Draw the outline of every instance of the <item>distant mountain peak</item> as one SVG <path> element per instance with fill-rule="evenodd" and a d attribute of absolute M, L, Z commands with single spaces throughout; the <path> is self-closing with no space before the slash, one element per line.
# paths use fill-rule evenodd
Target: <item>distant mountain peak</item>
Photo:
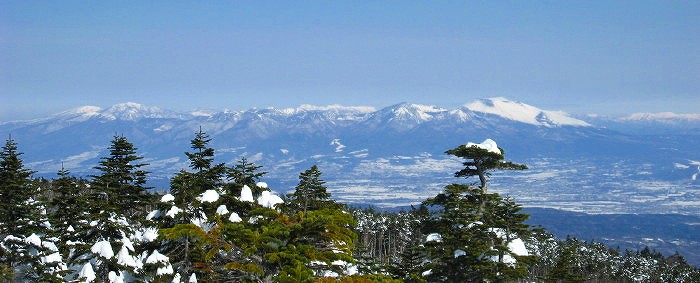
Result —
<path fill-rule="evenodd" d="M 627 121 L 642 121 L 675 120 L 700 121 L 700 114 L 679 114 L 671 112 L 662 112 L 658 113 L 635 113 L 625 117 L 620 118 L 620 120 Z"/>
<path fill-rule="evenodd" d="M 393 114 L 396 118 L 404 120 L 425 121 L 432 120 L 435 116 L 437 114 L 448 111 L 446 109 L 431 105 L 404 103 L 397 104 L 389 107 L 388 108 Z"/>
<path fill-rule="evenodd" d="M 550 127 L 565 126 L 580 126 L 587 127 L 591 125 L 584 121 L 571 117 L 566 112 L 558 111 L 543 110 L 525 103 L 512 101 L 502 97 L 497 97 L 493 98 L 481 99 L 463 106 L 471 111 L 495 115 L 511 120 L 534 125 Z"/>
<path fill-rule="evenodd" d="M 99 114 L 99 113 L 102 109 L 101 107 L 95 106 L 91 106 L 87 105 L 89 106 L 83 106 L 72 109 L 62 113 L 69 114 L 90 115 L 94 115 Z"/>
<path fill-rule="evenodd" d="M 124 120 L 133 121 L 145 118 L 176 118 L 180 116 L 178 114 L 168 111 L 162 110 L 160 107 L 148 106 L 142 104 L 131 102 L 127 102 L 114 105 L 101 113 L 101 116 L 106 119 L 113 120 Z"/>

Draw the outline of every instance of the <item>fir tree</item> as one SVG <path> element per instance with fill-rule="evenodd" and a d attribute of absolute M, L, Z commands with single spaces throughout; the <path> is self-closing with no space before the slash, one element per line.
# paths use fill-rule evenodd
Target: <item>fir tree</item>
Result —
<path fill-rule="evenodd" d="M 56 247 L 52 240 L 41 238 L 46 236 L 49 228 L 43 203 L 36 200 L 38 190 L 29 177 L 35 172 L 25 168 L 15 141 L 10 137 L 2 148 L 0 155 L 0 201 L 0 264 L 4 266 L 3 271 L 4 277 L 13 278 L 13 282 L 20 278 L 31 281 L 42 281 L 53 282 L 59 280 L 57 276 L 58 268 L 58 262 L 42 260 L 42 258 L 54 252 L 51 248 Z"/>
<path fill-rule="evenodd" d="M 227 174 L 229 181 L 231 181 L 233 185 L 229 193 L 233 195 L 236 195 L 240 193 L 240 188 L 247 186 L 251 188 L 253 193 L 253 196 L 257 198 L 266 188 L 261 188 L 256 185 L 261 177 L 269 172 L 259 171 L 262 166 L 256 165 L 252 162 L 250 162 L 244 157 L 241 158 L 233 167 L 229 168 Z"/>
<path fill-rule="evenodd" d="M 320 177 L 321 173 L 315 164 L 311 168 L 299 174 L 299 183 L 292 194 L 287 195 L 288 200 L 284 205 L 293 213 L 301 211 L 305 213 L 309 210 L 318 210 L 324 208 L 339 208 L 335 201 L 329 199 L 330 195 L 324 185 L 325 181 L 321 180 Z"/>
<path fill-rule="evenodd" d="M 101 198 L 107 202 L 102 205 L 102 208 L 121 214 L 132 219 L 141 219 L 144 215 L 143 207 L 150 204 L 150 197 L 147 191 L 149 188 L 145 186 L 147 171 L 141 170 L 147 163 L 137 163 L 144 157 L 136 155 L 136 148 L 123 136 L 115 136 L 109 148 L 109 156 L 101 158 L 99 165 L 95 167 L 101 174 L 93 176 L 92 186 L 107 198 Z"/>
<path fill-rule="evenodd" d="M 124 136 L 114 136 L 109 149 L 109 156 L 101 158 L 99 165 L 94 168 L 100 171 L 98 175 L 92 176 L 90 200 L 88 210 L 87 224 L 91 227 L 79 231 L 82 244 L 76 246 L 76 262 L 83 264 L 83 269 L 90 265 L 90 269 L 94 269 L 98 280 L 105 281 L 110 276 L 128 277 L 133 275 L 140 265 L 137 259 L 133 254 L 137 252 L 130 238 L 142 225 L 145 214 L 144 206 L 148 204 L 150 199 L 145 186 L 147 172 L 140 168 L 147 165 L 137 162 L 143 157 L 136 155 L 136 149 Z"/>
<path fill-rule="evenodd" d="M 25 168 L 20 157 L 22 153 L 17 151 L 17 143 L 10 137 L 2 148 L 2 152 L 0 152 L 0 199 L 3 199 L 0 203 L 0 235 L 4 236 L 9 235 L 28 235 L 39 230 L 39 224 L 37 220 L 38 212 L 32 202 L 37 190 L 31 184 L 30 176 L 35 172 Z"/>
<path fill-rule="evenodd" d="M 196 271 L 202 274 L 202 265 L 205 261 L 205 244 L 208 231 L 192 222 L 206 222 L 208 218 L 215 217 L 215 207 L 213 203 L 204 203 L 198 199 L 201 194 L 209 190 L 218 190 L 223 184 L 222 180 L 226 169 L 224 163 L 214 164 L 214 149 L 207 146 L 211 140 L 207 134 L 200 129 L 191 142 L 192 152 L 185 153 L 189 160 L 191 172 L 182 170 L 171 179 L 171 192 L 174 198 L 173 205 L 170 209 L 174 212 L 169 216 L 164 216 L 161 225 L 161 233 L 167 241 L 163 245 L 162 250 L 169 258 L 177 274 L 183 278 L 187 278 Z"/>
<path fill-rule="evenodd" d="M 52 228 L 50 234 L 57 238 L 59 243 L 61 243 L 58 247 L 61 256 L 66 264 L 69 266 L 73 264 L 72 251 L 74 247 L 65 243 L 76 243 L 80 241 L 80 237 L 79 232 L 91 228 L 82 220 L 86 215 L 86 209 L 89 205 L 88 200 L 85 195 L 86 187 L 83 181 L 77 178 L 69 176 L 70 172 L 64 168 L 62 163 L 61 169 L 58 173 L 59 178 L 51 181 L 51 190 L 53 195 L 49 203 L 50 211 L 49 217 L 52 224 Z"/>
<path fill-rule="evenodd" d="M 192 219 L 200 217 L 200 214 L 205 212 L 201 204 L 196 198 L 207 190 L 215 190 L 219 188 L 223 185 L 222 179 L 226 170 L 225 164 L 222 163 L 214 164 L 214 156 L 215 150 L 207 145 L 212 139 L 204 132 L 200 129 L 191 141 L 191 146 L 192 152 L 184 152 L 189 160 L 191 172 L 183 170 L 176 174 L 171 181 L 171 192 L 175 199 L 175 205 L 183 209 L 179 223 L 189 223 Z"/>

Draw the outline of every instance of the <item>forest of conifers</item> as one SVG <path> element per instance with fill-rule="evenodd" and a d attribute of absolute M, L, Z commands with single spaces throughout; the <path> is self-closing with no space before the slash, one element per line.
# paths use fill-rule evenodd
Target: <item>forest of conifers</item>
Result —
<path fill-rule="evenodd" d="M 526 166 L 504 161 L 504 151 L 492 141 L 459 146 L 446 152 L 464 159 L 464 169 L 455 173 L 456 182 L 412 209 L 400 212 L 388 212 L 351 207 L 333 200 L 316 165 L 300 173 L 298 185 L 287 193 L 278 195 L 265 184 L 263 168 L 243 158 L 231 165 L 215 162 L 215 149 L 209 147 L 210 137 L 200 129 L 193 138 L 188 152 L 189 168 L 176 173 L 171 179 L 169 193 L 157 194 L 147 186 L 149 173 L 136 147 L 123 136 L 115 136 L 108 146 L 109 154 L 95 164 L 95 175 L 77 178 L 63 167 L 54 179 L 34 178 L 32 168 L 25 168 L 16 142 L 10 136 L 0 153 L 0 280 L 8 282 L 700 282 L 700 271 L 687 263 L 681 255 L 664 255 L 648 249 L 637 251 L 611 249 L 602 244 L 569 238 L 560 241 L 545 230 L 525 224 L 527 217 L 515 201 L 488 190 L 488 176 L 494 170 L 523 170 Z M 467 178 L 479 179 L 476 184 L 466 183 Z"/>

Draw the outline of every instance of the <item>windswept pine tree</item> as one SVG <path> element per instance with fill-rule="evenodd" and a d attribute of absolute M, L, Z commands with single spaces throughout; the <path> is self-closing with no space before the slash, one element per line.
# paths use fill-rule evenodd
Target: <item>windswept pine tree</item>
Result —
<path fill-rule="evenodd" d="M 446 152 L 469 160 L 464 162 L 465 168 L 455 173 L 456 177 L 480 176 L 481 186 L 475 188 L 465 184 L 449 184 L 443 193 L 424 201 L 425 205 L 432 206 L 434 214 L 425 224 L 427 262 L 424 275 L 430 281 L 457 282 L 466 282 L 514 280 L 526 276 L 526 268 L 529 254 L 521 238 L 528 236 L 528 225 L 523 223 L 528 216 L 520 213 L 521 207 L 509 199 L 505 199 L 494 193 L 487 193 L 487 180 L 490 170 L 499 169 L 525 169 L 526 166 L 503 161 L 503 151 L 490 139 L 481 144 L 467 144 Z"/>
<path fill-rule="evenodd" d="M 527 165 L 518 164 L 508 161 L 504 161 L 504 157 L 505 151 L 501 148 L 490 138 L 480 144 L 468 143 L 465 145 L 461 145 L 456 148 L 448 150 L 444 152 L 467 160 L 463 164 L 465 168 L 454 173 L 455 177 L 461 177 L 468 178 L 474 176 L 478 176 L 480 183 L 480 189 L 482 194 L 486 194 L 487 190 L 488 180 L 493 170 L 523 170 L 527 169 Z M 479 217 L 483 214 L 485 202 L 482 202 L 478 212 Z"/>

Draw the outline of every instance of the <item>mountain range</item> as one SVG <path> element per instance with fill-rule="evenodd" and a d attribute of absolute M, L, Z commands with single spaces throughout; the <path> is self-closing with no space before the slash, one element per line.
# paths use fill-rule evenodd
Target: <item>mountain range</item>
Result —
<path fill-rule="evenodd" d="M 132 103 L 124 103 L 105 108 L 85 106 L 33 120 L 0 122 L 0 136 L 10 136 L 17 141 L 26 167 L 37 171 L 36 176 L 53 178 L 63 164 L 73 175 L 86 176 L 92 173 L 100 158 L 108 155 L 107 149 L 114 135 L 125 135 L 136 147 L 148 165 L 150 183 L 158 192 L 167 190 L 169 177 L 189 165 L 184 152 L 190 150 L 190 141 L 200 128 L 211 136 L 217 162 L 224 162 L 231 166 L 244 156 L 270 172 L 262 178 L 278 192 L 291 191 L 297 183 L 299 173 L 317 163 L 333 197 L 345 203 L 376 206 L 385 209 L 398 209 L 413 205 L 440 192 L 445 185 L 456 182 L 476 182 L 476 180 L 454 178 L 453 173 L 461 168 L 461 161 L 443 152 L 459 145 L 493 138 L 505 151 L 506 159 L 528 165 L 529 171 L 493 172 L 490 189 L 511 197 L 534 213 L 530 223 L 544 226 L 560 237 L 571 235 L 595 239 L 623 248 L 650 246 L 669 254 L 679 250 L 691 263 L 700 264 L 700 238 L 695 234 L 700 205 L 700 118 L 699 114 L 637 113 L 622 117 L 609 117 L 594 115 L 570 115 L 564 112 L 544 110 L 531 105 L 502 98 L 478 99 L 453 110 L 436 106 L 402 103 L 384 108 L 304 105 L 294 108 L 255 108 L 242 111 L 223 111 L 201 110 L 185 113 Z M 653 227 L 657 219 L 664 219 L 670 229 L 658 228 L 641 233 L 639 227 Z M 596 226 L 595 233 L 582 233 L 581 225 Z"/>
<path fill-rule="evenodd" d="M 436 106 L 402 103 L 384 108 L 304 105 L 294 108 L 255 108 L 242 111 L 219 111 L 201 110 L 184 113 L 133 103 L 117 104 L 105 109 L 94 106 L 84 106 L 46 117 L 31 120 L 0 122 L 0 135 L 11 136 L 18 141 L 28 167 L 45 176 L 53 176 L 62 165 L 77 175 L 89 175 L 101 156 L 106 156 L 109 143 L 114 135 L 124 135 L 140 149 L 157 189 L 166 190 L 168 177 L 189 165 L 183 152 L 189 150 L 189 141 L 200 128 L 212 137 L 211 146 L 216 149 L 218 161 L 233 164 L 242 156 L 266 167 L 270 183 L 290 189 L 295 185 L 297 173 L 317 163 L 338 197 L 347 202 L 368 202 L 381 206 L 415 204 L 454 179 L 451 174 L 460 167 L 459 161 L 444 154 L 445 150 L 470 142 L 479 142 L 487 138 L 495 139 L 506 151 L 507 158 L 529 165 L 533 169 L 525 173 L 496 173 L 504 178 L 494 177 L 494 183 L 510 194 L 526 196 L 524 202 L 540 206 L 599 213 L 607 207 L 617 213 L 634 212 L 654 213 L 648 204 L 671 199 L 684 202 L 684 206 L 668 206 L 659 212 L 688 213 L 700 211 L 700 205 L 687 200 L 669 197 L 667 193 L 675 189 L 683 191 L 682 196 L 696 196 L 686 190 L 696 187 L 700 161 L 700 114 L 636 114 L 619 118 L 595 116 L 573 116 L 561 111 L 551 111 L 503 98 L 479 99 L 452 110 Z M 650 184 L 667 189 L 663 196 L 654 194 L 647 199 L 631 201 L 624 194 Z M 558 202 L 575 185 L 596 188 L 580 195 L 593 203 L 571 207 L 568 199 Z M 517 178 L 526 179 L 527 189 L 513 189 Z M 585 183 L 563 173 L 573 170 Z M 529 193 L 542 190 L 543 195 L 535 197 Z"/>

